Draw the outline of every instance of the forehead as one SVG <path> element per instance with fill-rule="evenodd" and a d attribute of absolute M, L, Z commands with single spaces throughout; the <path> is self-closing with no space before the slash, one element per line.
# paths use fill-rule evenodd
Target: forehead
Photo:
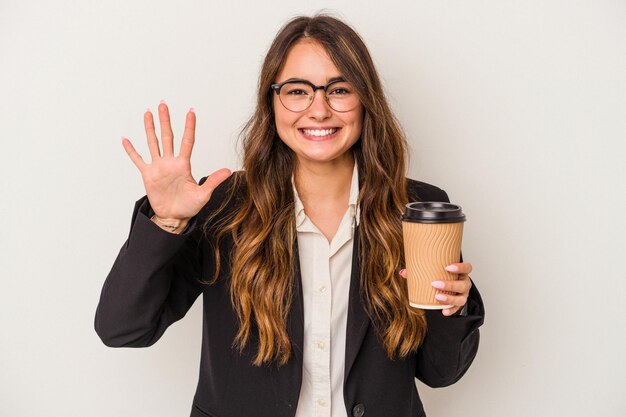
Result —
<path fill-rule="evenodd" d="M 331 79 L 341 76 L 340 72 L 334 64 L 326 51 L 322 45 L 315 41 L 305 39 L 298 42 L 291 47 L 287 54 L 282 67 L 277 76 L 277 83 L 292 78 L 298 78 L 305 79 L 317 84 L 325 84 Z"/>

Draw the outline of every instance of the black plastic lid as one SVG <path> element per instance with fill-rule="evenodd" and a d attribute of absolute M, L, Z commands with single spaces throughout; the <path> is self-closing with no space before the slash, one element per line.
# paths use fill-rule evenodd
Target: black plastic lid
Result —
<path fill-rule="evenodd" d="M 407 222 L 422 223 L 454 223 L 467 221 L 460 205 L 442 202 L 413 202 L 406 205 L 405 212 L 402 217 L 402 220 Z"/>

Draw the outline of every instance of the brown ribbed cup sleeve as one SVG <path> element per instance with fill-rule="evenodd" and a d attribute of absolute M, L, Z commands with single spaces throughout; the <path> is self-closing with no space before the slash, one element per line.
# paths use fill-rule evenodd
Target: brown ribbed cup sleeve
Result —
<path fill-rule="evenodd" d="M 444 223 L 434 224 L 405 222 L 403 224 L 403 232 L 407 275 L 408 293 L 411 306 L 426 309 L 440 309 L 452 307 L 437 302 L 435 295 L 438 290 L 431 286 L 432 281 L 456 280 L 458 275 L 446 271 L 445 267 L 460 260 L 461 245 L 463 232 L 463 222 L 455 223 Z"/>

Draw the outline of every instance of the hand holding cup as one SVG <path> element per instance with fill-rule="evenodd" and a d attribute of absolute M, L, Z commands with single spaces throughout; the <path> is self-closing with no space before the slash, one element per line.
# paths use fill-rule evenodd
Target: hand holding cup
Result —
<path fill-rule="evenodd" d="M 449 281 L 432 281 L 431 286 L 442 292 L 435 295 L 435 299 L 439 302 L 446 305 L 451 305 L 453 306 L 442 310 L 442 314 L 446 316 L 455 315 L 467 302 L 472 284 L 469 274 L 472 270 L 472 264 L 468 262 L 462 263 L 456 263 L 449 265 L 445 268 L 448 272 L 454 273 L 458 273 L 458 279 Z M 406 279 L 407 275 L 406 269 L 402 269 L 399 274 Z"/>

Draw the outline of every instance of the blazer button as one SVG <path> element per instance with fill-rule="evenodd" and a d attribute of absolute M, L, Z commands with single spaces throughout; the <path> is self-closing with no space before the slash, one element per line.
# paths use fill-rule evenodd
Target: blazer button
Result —
<path fill-rule="evenodd" d="M 353 416 L 356 417 L 362 417 L 365 413 L 365 408 L 364 404 L 357 404 L 353 409 Z"/>

